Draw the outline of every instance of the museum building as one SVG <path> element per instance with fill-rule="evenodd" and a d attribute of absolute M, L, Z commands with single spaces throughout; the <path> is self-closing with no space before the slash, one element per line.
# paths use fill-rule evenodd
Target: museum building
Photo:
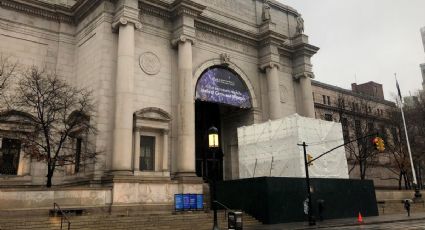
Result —
<path fill-rule="evenodd" d="M 207 144 L 207 131 L 212 126 L 218 127 L 220 138 L 220 150 L 217 155 L 221 180 L 239 179 L 239 159 L 237 128 L 280 119 L 296 114 L 310 118 L 315 117 L 311 80 L 314 76 L 310 59 L 319 49 L 308 42 L 301 16 L 295 9 L 273 0 L 57 0 L 0 0 L 0 52 L 15 59 L 24 66 L 44 66 L 76 86 L 93 90 L 96 103 L 95 114 L 90 115 L 99 132 L 94 138 L 96 151 L 100 153 L 95 159 L 58 170 L 53 179 L 55 187 L 78 185 L 88 188 L 69 193 L 37 195 L 41 200 L 78 197 L 80 204 L 95 205 L 111 204 L 115 205 L 148 204 L 170 206 L 176 193 L 204 193 L 203 177 L 210 178 L 212 159 Z M 20 123 L 28 118 L 26 114 L 2 109 L 2 114 L 9 114 L 1 119 L 2 155 L 0 167 L 9 168 L 0 172 L 0 187 L 12 187 L 44 186 L 46 171 L 44 164 L 25 156 L 14 133 L 21 128 Z M 19 200 L 18 195 L 3 193 L 2 199 Z M 76 139 L 76 149 L 85 148 L 85 140 Z M 28 202 L 19 203 L 28 208 Z"/>

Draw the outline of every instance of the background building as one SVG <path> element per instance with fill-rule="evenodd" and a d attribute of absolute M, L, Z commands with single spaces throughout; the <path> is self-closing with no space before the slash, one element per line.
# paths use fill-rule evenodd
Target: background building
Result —
<path fill-rule="evenodd" d="M 312 81 L 313 95 L 315 106 L 315 114 L 316 118 L 330 121 L 340 122 L 342 125 L 345 142 L 367 135 L 377 133 L 386 141 L 392 141 L 394 131 L 391 124 L 391 113 L 397 109 L 395 103 L 385 100 L 382 85 L 374 82 L 369 82 L 362 84 L 353 83 L 351 90 L 346 89 L 316 81 Z M 359 141 L 353 143 L 345 146 L 349 167 L 350 178 L 358 178 L 373 179 L 376 187 L 396 187 L 398 181 L 389 179 L 394 177 L 389 169 L 391 169 L 390 160 L 387 154 L 381 153 L 377 153 L 373 148 L 371 141 L 373 137 L 365 138 L 365 142 Z"/>
<path fill-rule="evenodd" d="M 423 88 L 424 93 L 425 91 L 425 63 L 421 64 L 420 63 L 420 67 L 423 80 L 422 86 Z M 424 27 L 422 28 L 421 29 L 421 34 L 424 50 L 425 53 L 425 27 Z"/>

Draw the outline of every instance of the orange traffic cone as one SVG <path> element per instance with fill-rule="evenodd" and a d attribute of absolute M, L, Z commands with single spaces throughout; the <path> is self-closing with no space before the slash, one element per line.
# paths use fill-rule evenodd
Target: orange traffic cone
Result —
<path fill-rule="evenodd" d="M 363 223 L 363 219 L 361 214 L 359 211 L 358 218 L 358 223 Z"/>

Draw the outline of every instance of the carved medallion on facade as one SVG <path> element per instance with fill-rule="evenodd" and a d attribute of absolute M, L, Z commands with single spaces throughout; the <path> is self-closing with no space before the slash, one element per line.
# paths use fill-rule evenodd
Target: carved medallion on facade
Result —
<path fill-rule="evenodd" d="M 160 71 L 161 65 L 158 56 L 151 52 L 146 52 L 142 54 L 141 55 L 139 61 L 140 68 L 147 74 L 150 75 L 155 75 L 159 73 Z"/>

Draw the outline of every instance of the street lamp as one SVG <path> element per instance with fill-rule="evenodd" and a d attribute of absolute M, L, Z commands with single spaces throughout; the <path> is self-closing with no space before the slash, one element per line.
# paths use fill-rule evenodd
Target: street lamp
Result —
<path fill-rule="evenodd" d="M 213 154 L 213 162 L 212 179 L 212 183 L 210 187 L 210 191 L 212 199 L 212 203 L 214 215 L 213 226 L 213 230 L 219 230 L 219 229 L 217 221 L 217 217 L 216 198 L 216 162 L 215 155 L 216 151 L 219 147 L 219 140 L 218 129 L 213 126 L 208 129 L 208 146 L 210 150 Z"/>

